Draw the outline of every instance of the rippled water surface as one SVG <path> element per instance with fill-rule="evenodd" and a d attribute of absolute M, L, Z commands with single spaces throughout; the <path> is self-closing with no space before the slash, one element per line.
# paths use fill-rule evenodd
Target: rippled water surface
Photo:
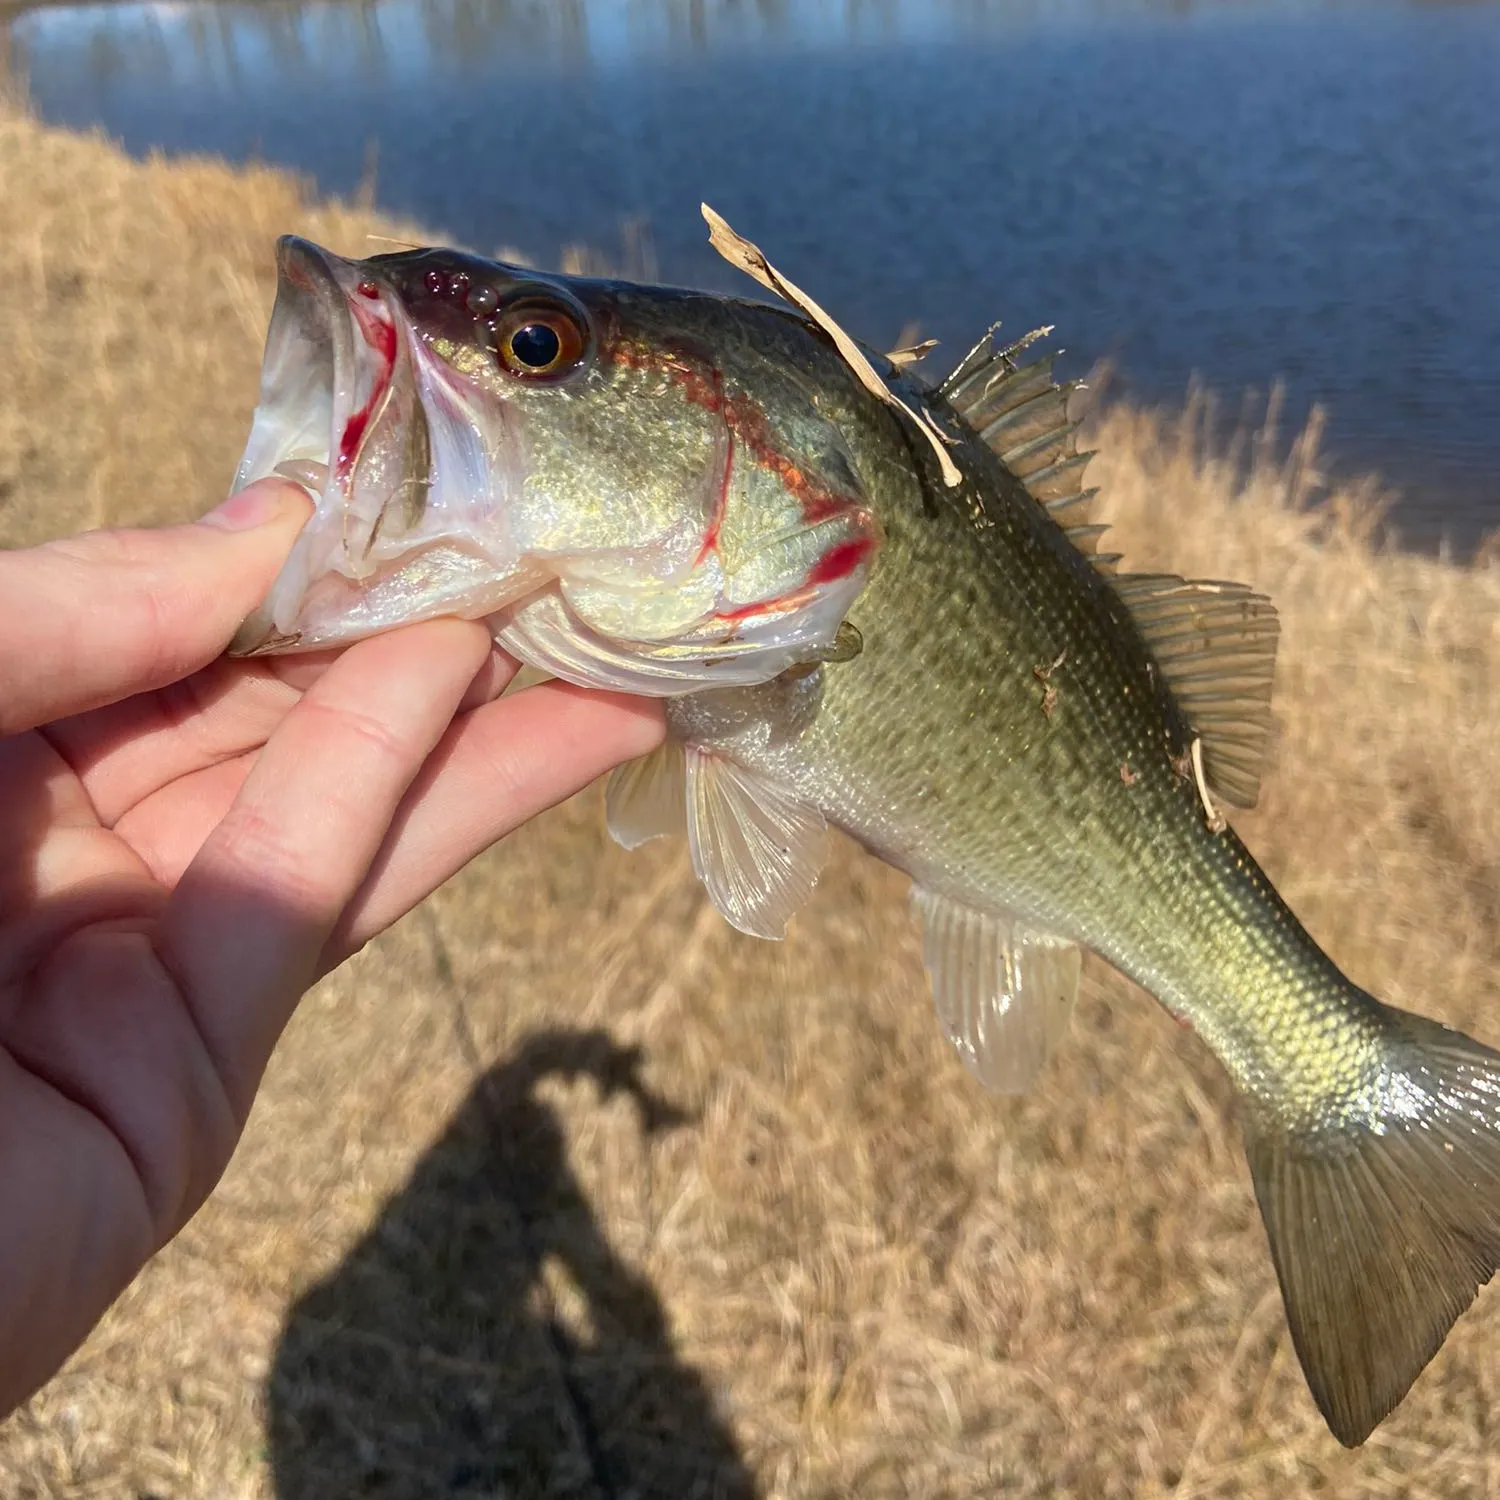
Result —
<path fill-rule="evenodd" d="M 622 224 L 646 223 L 659 276 L 729 288 L 734 276 L 708 251 L 696 204 L 706 197 L 860 334 L 880 342 L 913 321 L 948 344 L 964 344 L 996 316 L 1014 331 L 1055 322 L 1077 368 L 1109 355 L 1132 394 L 1174 400 L 1197 371 L 1237 410 L 1242 391 L 1285 378 L 1291 422 L 1323 403 L 1338 469 L 1378 468 L 1408 494 L 1401 516 L 1409 536 L 1471 538 L 1500 519 L 1500 5 L 1003 3 L 968 0 L 384 0 L 289 5 L 167 2 L 37 8 L 10 22 L 10 50 L 45 118 L 107 127 L 132 149 L 207 150 L 295 165 L 332 192 L 351 193 L 373 168 L 380 202 L 481 250 L 512 246 L 544 259 L 577 242 L 620 255 Z"/>

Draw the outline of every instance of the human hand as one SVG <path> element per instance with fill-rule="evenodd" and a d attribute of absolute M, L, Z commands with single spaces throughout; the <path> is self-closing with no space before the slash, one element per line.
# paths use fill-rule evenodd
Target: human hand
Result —
<path fill-rule="evenodd" d="M 308 511 L 300 490 L 273 481 L 244 491 L 206 522 L 158 531 L 96 533 L 0 557 L 0 1409 L 1 1416 L 48 1378 L 145 1262 L 197 1211 L 228 1163 L 273 1046 L 305 989 L 496 839 L 620 761 L 650 750 L 663 733 L 656 705 L 548 683 L 494 702 L 515 670 L 478 623 L 434 620 L 358 644 L 336 657 L 229 662 L 220 655 L 242 617 L 261 600 Z"/>

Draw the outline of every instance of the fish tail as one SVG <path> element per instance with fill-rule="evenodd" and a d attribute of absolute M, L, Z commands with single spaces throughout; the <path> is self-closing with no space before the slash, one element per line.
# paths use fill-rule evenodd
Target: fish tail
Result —
<path fill-rule="evenodd" d="M 1358 1446 L 1401 1399 L 1500 1261 L 1500 1054 L 1432 1021 L 1380 1006 L 1386 1040 L 1383 1062 L 1368 1091 L 1333 1124 L 1288 1129 L 1267 1112 L 1246 1120 L 1246 1150 L 1293 1338 L 1308 1385 L 1332 1432 L 1346 1447 Z"/>

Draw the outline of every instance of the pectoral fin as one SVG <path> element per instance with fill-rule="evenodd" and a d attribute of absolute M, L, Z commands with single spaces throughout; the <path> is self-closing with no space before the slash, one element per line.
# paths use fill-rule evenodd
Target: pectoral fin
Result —
<path fill-rule="evenodd" d="M 606 789 L 606 823 L 615 842 L 630 850 L 656 837 L 687 834 L 693 868 L 716 908 L 733 927 L 752 936 L 780 940 L 789 919 L 813 891 L 827 853 L 827 828 L 821 812 L 776 781 L 716 753 L 670 740 L 651 754 L 621 766 L 612 773 Z"/>
<path fill-rule="evenodd" d="M 1077 995 L 1082 957 L 1076 944 L 1027 926 L 1006 915 L 981 911 L 917 886 L 911 897 L 923 923 L 924 957 L 940 1022 L 964 1062 L 986 1087 L 1001 1093 L 1023 1093 L 1030 1088 L 1067 1027 Z"/>
<path fill-rule="evenodd" d="M 732 926 L 752 936 L 775 939 L 783 937 L 786 923 L 812 892 L 826 857 L 828 832 L 821 812 L 778 783 L 721 756 L 690 747 L 686 753 L 688 834 L 693 867 L 714 905 Z"/>
<path fill-rule="evenodd" d="M 629 851 L 657 837 L 686 835 L 686 770 L 684 750 L 679 741 L 669 739 L 649 755 L 624 763 L 611 773 L 606 789 L 606 816 L 608 829 L 616 843 Z"/>

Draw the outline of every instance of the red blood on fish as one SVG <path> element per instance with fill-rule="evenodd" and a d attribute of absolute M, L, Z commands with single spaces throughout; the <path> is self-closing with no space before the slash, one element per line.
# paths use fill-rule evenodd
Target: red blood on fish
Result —
<path fill-rule="evenodd" d="M 365 341 L 381 358 L 382 366 L 365 404 L 347 420 L 340 440 L 335 469 L 336 478 L 341 483 L 347 483 L 360 445 L 377 405 L 388 390 L 393 373 L 397 342 L 394 325 L 374 317 L 356 305 L 353 309 Z"/>
<path fill-rule="evenodd" d="M 827 550 L 809 572 L 806 583 L 813 587 L 841 580 L 850 576 L 865 560 L 873 549 L 873 539 L 867 536 L 837 542 Z"/>

